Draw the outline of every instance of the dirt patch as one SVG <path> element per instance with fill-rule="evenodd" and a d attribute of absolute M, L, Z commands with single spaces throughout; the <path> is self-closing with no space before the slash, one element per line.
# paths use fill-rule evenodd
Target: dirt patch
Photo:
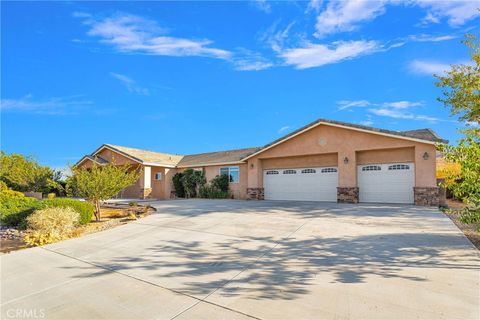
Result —
<path fill-rule="evenodd" d="M 449 209 L 444 210 L 444 212 L 465 235 L 478 250 L 480 250 L 480 234 L 479 230 L 480 226 L 476 224 L 466 224 L 461 222 L 458 213 L 455 211 L 463 209 L 465 206 L 461 201 L 447 199 L 447 204 Z"/>

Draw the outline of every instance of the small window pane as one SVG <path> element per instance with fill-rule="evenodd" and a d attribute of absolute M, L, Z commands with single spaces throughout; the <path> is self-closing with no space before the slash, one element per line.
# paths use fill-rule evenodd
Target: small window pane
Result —
<path fill-rule="evenodd" d="M 220 175 L 229 175 L 229 171 L 228 168 L 221 168 L 220 171 Z"/>
<path fill-rule="evenodd" d="M 296 174 L 296 170 L 285 170 L 284 169 L 283 174 Z"/>
<path fill-rule="evenodd" d="M 279 172 L 274 170 L 270 170 L 272 171 L 267 171 L 266 174 L 269 175 L 274 175 L 279 174 Z"/>
<path fill-rule="evenodd" d="M 234 170 L 232 171 L 231 169 L 230 174 L 230 182 L 234 183 L 238 183 L 239 181 L 239 172 L 237 169 L 236 171 Z"/>
<path fill-rule="evenodd" d="M 373 166 L 368 166 L 362 167 L 362 171 L 380 171 L 381 169 L 381 167 L 380 166 L 372 165 Z"/>
<path fill-rule="evenodd" d="M 316 170 L 314 169 L 304 169 L 300 172 L 303 174 L 314 173 L 316 173 Z"/>
<path fill-rule="evenodd" d="M 392 165 L 388 167 L 388 170 L 408 170 L 410 169 L 409 165 L 401 164 L 395 164 L 397 165 Z"/>

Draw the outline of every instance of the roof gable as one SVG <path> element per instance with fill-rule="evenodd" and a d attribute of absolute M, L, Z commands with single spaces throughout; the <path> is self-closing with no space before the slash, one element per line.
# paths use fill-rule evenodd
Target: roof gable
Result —
<path fill-rule="evenodd" d="M 249 155 L 241 160 L 246 160 L 297 136 L 321 125 L 331 126 L 373 134 L 385 136 L 393 138 L 413 141 L 423 143 L 432 144 L 449 142 L 442 139 L 431 129 L 423 129 L 408 131 L 395 131 L 370 127 L 366 126 L 347 123 L 338 121 L 323 119 L 319 119 L 311 123 L 284 136 L 264 146 L 254 153 Z"/>

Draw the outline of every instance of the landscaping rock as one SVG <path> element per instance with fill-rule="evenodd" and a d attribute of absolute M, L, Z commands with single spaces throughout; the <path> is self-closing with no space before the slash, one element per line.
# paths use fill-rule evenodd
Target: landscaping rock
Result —
<path fill-rule="evenodd" d="M 3 226 L 0 226 L 0 239 L 5 240 L 22 240 L 24 235 L 23 231 L 21 231 L 15 228 L 1 225 Z"/>

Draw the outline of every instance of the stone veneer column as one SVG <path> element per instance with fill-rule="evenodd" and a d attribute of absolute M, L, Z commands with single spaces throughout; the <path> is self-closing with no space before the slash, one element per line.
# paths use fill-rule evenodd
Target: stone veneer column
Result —
<path fill-rule="evenodd" d="M 439 204 L 439 188 L 437 187 L 414 187 L 414 201 L 415 205 L 428 206 L 438 206 Z"/>
<path fill-rule="evenodd" d="M 264 200 L 264 188 L 247 188 L 247 200 Z"/>
<path fill-rule="evenodd" d="M 150 197 L 152 191 L 152 188 L 142 188 L 141 191 L 140 197 L 143 199 L 151 198 Z"/>
<path fill-rule="evenodd" d="M 359 201 L 359 188 L 357 187 L 337 187 L 337 202 L 340 203 L 358 203 Z"/>

